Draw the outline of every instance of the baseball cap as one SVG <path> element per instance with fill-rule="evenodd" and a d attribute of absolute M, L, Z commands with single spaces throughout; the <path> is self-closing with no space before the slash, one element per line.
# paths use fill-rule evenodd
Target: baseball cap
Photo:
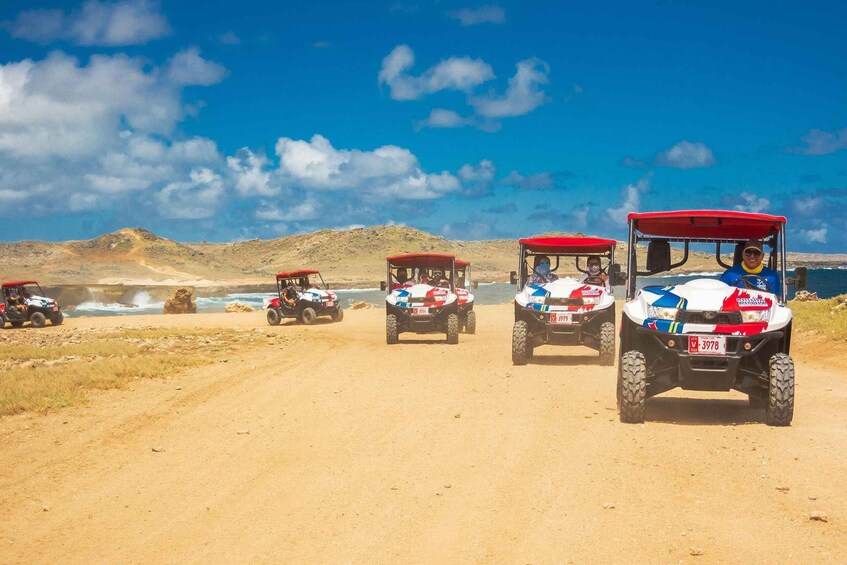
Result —
<path fill-rule="evenodd" d="M 756 249 L 761 252 L 763 252 L 763 245 L 761 240 L 754 239 L 750 239 L 745 243 L 744 247 L 744 251 L 751 249 Z"/>

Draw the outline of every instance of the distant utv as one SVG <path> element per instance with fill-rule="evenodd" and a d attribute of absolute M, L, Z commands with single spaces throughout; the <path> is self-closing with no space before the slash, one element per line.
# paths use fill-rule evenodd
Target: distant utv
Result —
<path fill-rule="evenodd" d="M 5 327 L 7 322 L 13 327 L 18 328 L 29 322 L 30 326 L 38 328 L 43 327 L 49 318 L 52 325 L 60 325 L 63 321 L 64 316 L 56 300 L 46 297 L 38 283 L 33 280 L 18 281 L 2 283 L 2 293 L 3 301 L 0 305 L 0 327 Z"/>

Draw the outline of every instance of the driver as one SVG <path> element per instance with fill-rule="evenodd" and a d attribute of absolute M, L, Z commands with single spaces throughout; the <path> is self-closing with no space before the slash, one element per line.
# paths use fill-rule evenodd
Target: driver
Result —
<path fill-rule="evenodd" d="M 587 272 L 581 275 L 578 281 L 580 283 L 595 284 L 593 285 L 604 286 L 607 292 L 611 292 L 608 277 L 603 271 L 601 267 L 601 259 L 595 255 L 587 258 Z"/>
<path fill-rule="evenodd" d="M 403 287 L 411 285 L 413 281 L 410 280 L 407 269 L 404 267 L 399 267 L 396 272 L 394 276 L 395 282 L 392 289 L 404 288 Z"/>
<path fill-rule="evenodd" d="M 741 263 L 734 265 L 720 277 L 721 281 L 731 286 L 736 286 L 740 288 L 750 288 L 770 292 L 780 297 L 783 291 L 779 273 L 763 265 L 764 254 L 762 240 L 751 239 L 746 242 L 744 246 Z"/>
<path fill-rule="evenodd" d="M 534 264 L 533 271 L 529 278 L 528 284 L 544 284 L 555 281 L 559 278 L 555 273 L 551 272 L 550 265 L 551 265 L 549 257 L 545 255 L 537 255 L 534 259 Z"/>
<path fill-rule="evenodd" d="M 284 303 L 287 307 L 292 308 L 296 306 L 297 301 L 299 297 L 297 290 L 293 284 L 289 284 L 283 291 L 282 298 Z"/>

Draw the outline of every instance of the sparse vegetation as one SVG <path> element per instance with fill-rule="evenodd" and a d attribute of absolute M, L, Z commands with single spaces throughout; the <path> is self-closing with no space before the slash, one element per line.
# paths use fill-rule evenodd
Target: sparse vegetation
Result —
<path fill-rule="evenodd" d="M 847 293 L 830 299 L 804 302 L 794 301 L 789 302 L 794 316 L 795 328 L 800 331 L 812 331 L 837 341 L 847 341 L 847 308 L 838 306 L 847 302 Z"/>
<path fill-rule="evenodd" d="M 218 329 L 145 328 L 125 331 L 98 331 L 92 330 L 40 335 L 26 331 L 4 332 L 0 344 L 0 367 L 3 371 L 0 377 L 0 416 L 29 411 L 44 412 L 84 402 L 91 390 L 120 388 L 137 379 L 168 377 L 191 367 L 213 363 L 238 348 L 260 346 L 268 340 L 264 333 Z"/>

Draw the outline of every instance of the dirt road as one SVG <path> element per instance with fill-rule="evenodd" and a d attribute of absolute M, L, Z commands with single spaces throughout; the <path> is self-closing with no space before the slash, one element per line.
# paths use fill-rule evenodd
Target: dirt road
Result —
<path fill-rule="evenodd" d="M 796 418 L 790 428 L 767 427 L 741 394 L 673 393 L 650 401 L 645 425 L 619 424 L 615 407 L 615 369 L 597 365 L 590 349 L 540 348 L 529 366 L 513 367 L 510 358 L 511 306 L 478 307 L 479 331 L 455 346 L 402 334 L 400 346 L 385 346 L 383 310 L 348 311 L 342 324 L 267 327 L 261 314 L 71 319 L 56 332 L 87 325 L 151 324 L 255 327 L 292 336 L 283 346 L 269 346 L 167 379 L 136 382 L 132 389 L 97 393 L 88 405 L 48 415 L 28 415 L 0 419 L 0 563 L 201 563 L 497 563 L 844 562 L 847 549 L 847 372 L 814 364 L 812 351 L 798 353 Z M 809 519 L 813 511 L 825 512 L 827 522 Z"/>

